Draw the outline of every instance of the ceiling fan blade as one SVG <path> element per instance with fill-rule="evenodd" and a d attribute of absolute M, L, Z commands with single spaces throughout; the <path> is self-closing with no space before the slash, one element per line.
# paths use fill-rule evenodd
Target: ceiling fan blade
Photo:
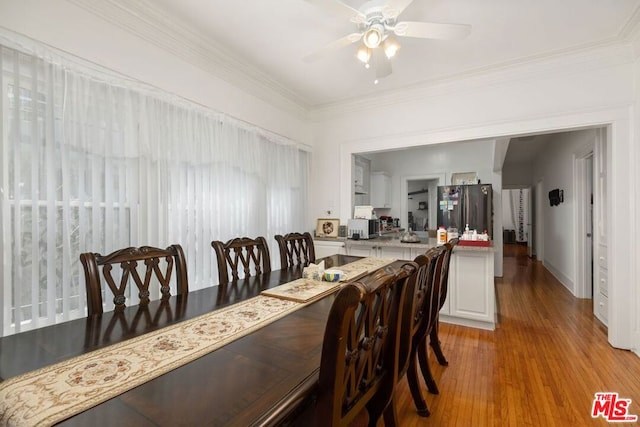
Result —
<path fill-rule="evenodd" d="M 376 78 L 379 79 L 387 76 L 392 73 L 391 61 L 386 57 L 382 48 L 377 48 L 373 49 L 372 56 L 372 60 L 375 72 Z"/>
<path fill-rule="evenodd" d="M 313 52 L 304 57 L 302 61 L 309 62 L 313 62 L 319 59 L 336 50 L 354 43 L 361 39 L 363 33 L 352 33 L 348 35 L 336 40 Z"/>
<path fill-rule="evenodd" d="M 471 25 L 459 24 L 449 24 L 437 23 L 421 22 L 403 21 L 396 24 L 393 30 L 396 35 L 406 37 L 410 37 L 436 39 L 462 39 L 469 35 L 471 29 Z"/>
<path fill-rule="evenodd" d="M 390 18 L 397 18 L 414 0 L 388 0 L 386 5 L 383 8 L 382 12 L 385 17 Z"/>
<path fill-rule="evenodd" d="M 366 21 L 366 16 L 356 9 L 338 0 L 304 0 L 307 2 L 322 10 L 326 13 L 337 18 L 350 19 L 354 22 L 359 23 Z"/>

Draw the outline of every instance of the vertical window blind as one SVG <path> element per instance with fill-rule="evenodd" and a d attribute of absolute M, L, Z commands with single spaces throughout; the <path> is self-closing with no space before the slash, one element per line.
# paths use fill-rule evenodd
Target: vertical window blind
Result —
<path fill-rule="evenodd" d="M 0 281 L 2 335 L 10 334 L 87 315 L 84 277 L 79 259 L 80 252 L 108 253 L 125 247 L 147 245 L 165 247 L 175 243 L 182 244 L 187 259 L 190 290 L 213 285 L 217 280 L 216 260 L 209 242 L 241 236 L 265 236 L 271 244 L 274 235 L 306 229 L 309 153 L 298 144 L 238 120 L 104 70 L 90 69 L 42 46 L 34 50 L 14 45 L 5 35 L 0 38 L 1 106 L 0 188 L 3 268 Z M 113 305 L 105 298 L 105 311 Z"/>

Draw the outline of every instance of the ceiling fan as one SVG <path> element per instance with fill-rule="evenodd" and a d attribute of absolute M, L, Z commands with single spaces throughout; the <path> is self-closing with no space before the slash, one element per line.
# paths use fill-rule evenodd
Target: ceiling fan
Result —
<path fill-rule="evenodd" d="M 325 56 L 331 52 L 362 40 L 362 44 L 355 55 L 368 69 L 372 64 L 375 71 L 376 77 L 375 84 L 381 78 L 390 75 L 392 70 L 390 60 L 400 47 L 394 36 L 433 39 L 461 39 L 467 36 L 471 29 L 471 25 L 442 23 L 407 21 L 398 21 L 399 16 L 414 0 L 373 0 L 365 2 L 358 10 L 338 0 L 305 0 L 337 18 L 348 19 L 357 26 L 357 31 L 334 41 L 302 58 L 307 62 L 311 62 Z"/>

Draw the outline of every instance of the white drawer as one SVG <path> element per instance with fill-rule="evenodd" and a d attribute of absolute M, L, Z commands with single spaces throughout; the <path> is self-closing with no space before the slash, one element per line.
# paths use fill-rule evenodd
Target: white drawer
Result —
<path fill-rule="evenodd" d="M 601 294 L 596 295 L 596 315 L 606 326 L 608 323 L 608 297 Z"/>
<path fill-rule="evenodd" d="M 598 261 L 597 259 L 598 266 L 605 269 L 608 268 L 607 251 L 607 247 L 605 246 L 600 245 L 598 248 Z"/>
<path fill-rule="evenodd" d="M 599 269 L 598 270 L 597 281 L 599 292 L 603 295 L 608 297 L 608 276 L 607 271 L 601 268 Z"/>

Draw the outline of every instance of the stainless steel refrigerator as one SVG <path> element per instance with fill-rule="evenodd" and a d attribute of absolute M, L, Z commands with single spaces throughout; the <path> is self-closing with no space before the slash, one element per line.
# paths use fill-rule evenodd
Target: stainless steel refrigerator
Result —
<path fill-rule="evenodd" d="M 438 186 L 438 200 L 437 225 L 447 228 L 456 228 L 459 233 L 463 233 L 467 223 L 471 230 L 475 229 L 480 235 L 485 229 L 493 240 L 493 217 L 492 188 L 491 184 L 478 184 L 474 185 L 462 185 Z"/>

